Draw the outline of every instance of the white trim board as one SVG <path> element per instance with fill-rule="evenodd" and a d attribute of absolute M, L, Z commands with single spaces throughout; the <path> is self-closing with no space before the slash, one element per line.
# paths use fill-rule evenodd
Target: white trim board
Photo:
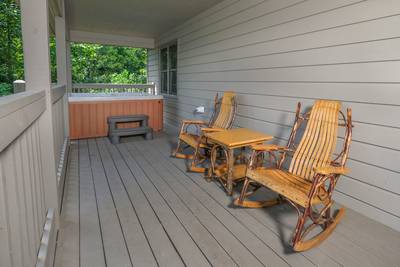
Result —
<path fill-rule="evenodd" d="M 155 47 L 155 40 L 152 38 L 148 38 L 129 36 L 117 35 L 100 33 L 81 31 L 69 31 L 69 41 L 74 42 L 79 42 L 100 44 L 111 45 L 126 46 L 130 47 L 153 48 Z"/>

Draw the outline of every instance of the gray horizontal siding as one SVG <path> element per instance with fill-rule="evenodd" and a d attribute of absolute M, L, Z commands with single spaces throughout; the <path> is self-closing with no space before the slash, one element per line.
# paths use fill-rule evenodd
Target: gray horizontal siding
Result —
<path fill-rule="evenodd" d="M 159 88 L 159 72 L 158 74 L 159 69 L 158 50 L 156 49 L 148 49 L 147 66 L 147 76 L 148 82 L 153 82 L 156 84 L 156 88 Z"/>
<path fill-rule="evenodd" d="M 164 112 L 165 129 L 175 133 L 181 119 L 193 117 L 193 108 L 204 104 L 209 110 L 215 93 L 232 90 L 238 93 L 238 115 L 235 122 L 236 126 L 253 128 L 274 135 L 277 143 L 285 143 L 289 135 L 297 101 L 302 102 L 305 108 L 310 107 L 315 99 L 324 98 L 342 100 L 344 107 L 352 107 L 355 127 L 350 159 L 348 164 L 352 171 L 350 175 L 342 178 L 338 185 L 335 197 L 337 201 L 391 227 L 400 231 L 400 107 L 400 21 L 400 2 L 393 0 L 371 0 L 367 1 L 351 0 L 268 0 L 224 1 L 160 37 L 158 41 L 160 45 L 178 38 L 178 97 L 166 97 Z M 158 51 L 149 51 L 149 80 L 158 82 Z"/>

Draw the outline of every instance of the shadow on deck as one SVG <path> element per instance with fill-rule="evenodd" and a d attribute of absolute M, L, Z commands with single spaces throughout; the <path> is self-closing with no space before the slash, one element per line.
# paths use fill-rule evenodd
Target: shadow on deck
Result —
<path fill-rule="evenodd" d="M 350 209 L 330 238 L 319 247 L 303 253 L 293 253 L 287 245 L 296 220 L 296 213 L 289 207 L 284 205 L 267 209 L 242 209 L 232 207 L 232 201 L 216 183 L 206 181 L 200 174 L 186 172 L 185 161 L 170 157 L 171 145 L 169 135 L 160 135 L 150 142 L 139 138 L 128 139 L 122 144 L 114 146 L 106 138 L 85 140 L 72 142 L 64 195 L 61 224 L 58 240 L 55 267 L 80 266 L 211 266 L 351 266 L 398 266 L 400 262 L 400 233 L 393 230 Z"/>

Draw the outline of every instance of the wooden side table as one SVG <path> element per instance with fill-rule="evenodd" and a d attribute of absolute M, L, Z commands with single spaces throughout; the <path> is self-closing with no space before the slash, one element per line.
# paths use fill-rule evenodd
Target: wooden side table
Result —
<path fill-rule="evenodd" d="M 234 166 L 234 149 L 240 148 L 244 148 L 255 144 L 259 144 L 269 140 L 273 139 L 273 136 L 268 135 L 250 129 L 244 128 L 238 128 L 234 129 L 218 132 L 204 134 L 208 139 L 209 142 L 215 144 L 215 146 L 219 146 L 226 151 L 227 171 L 226 181 L 224 183 L 222 176 L 220 179 L 228 194 L 232 196 L 233 186 L 233 182 L 234 178 L 238 178 L 233 176 Z"/>

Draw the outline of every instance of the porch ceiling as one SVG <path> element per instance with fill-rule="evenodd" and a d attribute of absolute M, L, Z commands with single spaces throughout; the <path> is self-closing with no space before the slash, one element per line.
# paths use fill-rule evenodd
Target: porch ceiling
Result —
<path fill-rule="evenodd" d="M 69 18 L 69 28 L 73 31 L 79 31 L 100 33 L 122 35 L 138 37 L 155 38 L 166 31 L 174 27 L 223 0 L 145 0 L 115 0 L 111 1 L 107 0 L 67 0 L 67 10 Z"/>

